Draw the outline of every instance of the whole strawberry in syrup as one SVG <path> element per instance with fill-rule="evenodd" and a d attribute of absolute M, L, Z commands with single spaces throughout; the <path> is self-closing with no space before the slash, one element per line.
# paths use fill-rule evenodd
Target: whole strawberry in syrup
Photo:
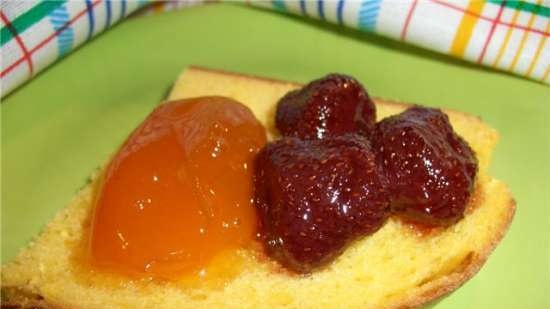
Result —
<path fill-rule="evenodd" d="M 289 93 L 279 101 L 276 116 L 276 125 L 284 138 L 268 145 L 258 154 L 255 170 L 255 200 L 259 216 L 259 231 L 268 254 L 288 268 L 297 272 L 306 273 L 323 266 L 337 257 L 351 241 L 375 232 L 383 225 L 391 211 L 411 220 L 430 225 L 449 225 L 461 219 L 473 189 L 477 168 L 477 162 L 474 152 L 453 130 L 446 115 L 437 109 L 414 107 L 398 115 L 388 117 L 375 125 L 375 106 L 361 85 L 351 77 L 333 74 L 309 83 L 304 88 Z"/>
<path fill-rule="evenodd" d="M 473 190 L 474 181 L 477 170 L 477 160 L 474 153 L 465 141 L 454 132 L 446 115 L 438 109 L 426 108 L 416 106 L 400 114 L 386 118 L 378 123 L 372 141 L 380 164 L 388 180 L 392 210 L 407 218 L 417 222 L 433 225 L 449 225 L 462 218 L 466 205 Z"/>
<path fill-rule="evenodd" d="M 330 136 L 336 136 L 348 133 L 356 133 L 369 136 L 375 126 L 376 113 L 374 104 L 361 84 L 353 78 L 345 75 L 335 74 L 330 74 L 322 78 L 313 81 L 301 89 L 290 92 L 279 101 L 276 114 L 276 125 L 282 136 L 293 136 L 306 139 L 315 138 L 321 139 Z"/>
<path fill-rule="evenodd" d="M 389 202 L 385 187 L 385 181 L 380 175 L 374 154 L 365 138 L 357 135 L 347 135 L 320 140 L 301 140 L 297 138 L 288 137 L 269 144 L 261 151 L 257 158 L 255 191 L 256 203 L 260 220 L 259 227 L 267 253 L 285 266 L 297 272 L 305 273 L 324 265 L 337 257 L 348 243 L 360 236 L 371 234 L 380 228 L 389 214 Z"/>

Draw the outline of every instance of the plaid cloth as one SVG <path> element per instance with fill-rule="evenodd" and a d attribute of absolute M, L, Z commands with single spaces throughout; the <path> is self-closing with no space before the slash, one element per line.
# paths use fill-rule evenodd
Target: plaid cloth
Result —
<path fill-rule="evenodd" d="M 277 0 L 269 2 L 258 2 L 253 4 L 269 7 L 281 11 L 310 17 L 379 34 L 483 65 L 507 71 L 545 83 L 550 84 L 550 0 L 527 1 L 475 0 L 457 0 L 453 1 L 433 0 L 412 0 L 408 1 L 390 0 L 377 0 L 291 1 Z"/>
<path fill-rule="evenodd" d="M 550 85 L 550 0 L 518 1 L 488 0 L 343 0 L 273 0 L 269 1 L 247 1 L 253 5 L 271 8 L 282 12 L 300 15 L 376 33 L 483 65 L 515 73 Z M 127 16 L 138 8 L 150 4 L 150 0 L 77 0 L 37 1 L 3 0 L 0 4 L 2 65 L 0 74 L 1 92 L 2 97 L 75 48 Z M 162 11 L 184 7 L 201 0 L 173 0 L 153 5 L 149 12 Z"/>
<path fill-rule="evenodd" d="M 147 3 L 146 1 L 107 0 L 57 1 L 24 1 L 8 0 L 0 2 L 2 68 L 0 74 L 2 97 L 72 50 L 113 25 Z"/>

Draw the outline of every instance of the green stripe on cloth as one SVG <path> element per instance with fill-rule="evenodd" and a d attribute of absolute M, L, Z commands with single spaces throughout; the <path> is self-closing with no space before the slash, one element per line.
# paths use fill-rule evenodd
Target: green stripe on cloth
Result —
<path fill-rule="evenodd" d="M 12 27 L 16 30 L 17 34 L 20 34 L 27 29 L 42 19 L 55 9 L 67 1 L 65 0 L 60 0 L 52 1 L 44 0 L 26 12 L 21 15 L 11 22 Z M 7 27 L 4 26 L 0 31 L 1 41 L 2 46 L 13 38 L 12 34 Z"/>
<path fill-rule="evenodd" d="M 286 5 L 284 1 L 285 0 L 272 0 L 272 7 L 277 10 L 282 11 L 286 11 Z"/>
<path fill-rule="evenodd" d="M 550 17 L 550 7 L 543 5 L 541 5 L 534 3 L 523 1 L 505 1 L 503 6 L 510 8 L 523 11 L 529 12 L 539 16 Z M 495 4 L 501 5 L 503 2 L 503 0 L 488 0 L 488 2 Z"/>

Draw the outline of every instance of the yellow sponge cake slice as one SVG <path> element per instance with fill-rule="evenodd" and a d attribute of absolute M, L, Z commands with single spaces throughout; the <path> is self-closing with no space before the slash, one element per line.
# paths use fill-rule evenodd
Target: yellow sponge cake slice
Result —
<path fill-rule="evenodd" d="M 238 272 L 221 284 L 198 284 L 190 285 L 175 281 L 135 280 L 87 269 L 76 261 L 90 224 L 89 220 L 97 177 L 77 194 L 69 205 L 60 211 L 41 233 L 10 262 L 2 266 L 2 306 L 10 308 L 117 309 L 144 308 L 301 308 L 406 308 L 418 306 L 454 290 L 477 272 L 505 233 L 514 215 L 515 205 L 506 185 L 487 174 L 491 154 L 498 138 L 497 132 L 482 122 L 479 118 L 455 111 L 444 110 L 449 116 L 455 131 L 467 141 L 477 154 L 479 161 L 479 171 L 475 193 L 464 219 L 445 229 L 423 234 L 398 220 L 392 218 L 377 232 L 356 242 L 326 268 L 306 276 L 291 275 L 274 266 L 273 262 L 250 252 L 243 252 L 242 266 Z M 248 106 L 273 135 L 273 115 L 276 103 L 289 90 L 299 88 L 300 84 L 207 69 L 192 67 L 184 71 L 172 89 L 169 99 L 217 95 L 230 97 Z M 404 111 L 408 104 L 375 99 L 378 119 Z"/>

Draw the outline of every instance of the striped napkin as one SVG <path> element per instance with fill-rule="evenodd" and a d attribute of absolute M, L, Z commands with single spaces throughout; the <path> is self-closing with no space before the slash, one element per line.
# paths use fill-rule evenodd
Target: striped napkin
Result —
<path fill-rule="evenodd" d="M 247 1 L 251 5 L 265 7 L 286 13 L 295 14 L 379 34 L 476 63 L 524 76 L 550 85 L 550 4 L 550 0 L 518 1 L 488 0 L 320 0 L 313 1 L 297 0 L 274 0 L 270 1 Z M 149 12 L 162 11 L 184 7 L 202 2 L 199 0 L 174 0 L 152 5 L 150 0 L 79 0 L 35 1 L 5 0 L 0 2 L 1 36 L 1 65 L 0 80 L 2 97 L 6 95 L 45 68 L 77 47 L 142 7 L 150 6 Z"/>
<path fill-rule="evenodd" d="M 269 2 L 255 2 L 254 4 L 278 10 L 379 34 L 398 40 L 457 57 L 479 64 L 525 76 L 550 85 L 550 1 L 536 0 L 538 1 L 464 0 L 447 1 L 441 0 L 370 0 L 306 1 L 278 0 Z"/>
<path fill-rule="evenodd" d="M 74 49 L 123 19 L 139 8 L 147 4 L 147 1 L 119 1 L 99 0 L 65 1 L 8 1 L 0 1 L 1 37 L 1 50 L 2 62 L 0 76 L 2 97 L 37 74 L 48 66 Z"/>

